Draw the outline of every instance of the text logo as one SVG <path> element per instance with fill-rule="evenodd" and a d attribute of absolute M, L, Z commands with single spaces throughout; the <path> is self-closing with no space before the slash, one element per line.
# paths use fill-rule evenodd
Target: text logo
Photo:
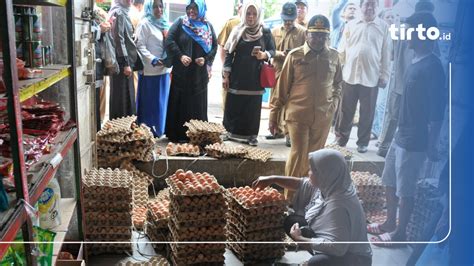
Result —
<path fill-rule="evenodd" d="M 419 40 L 429 40 L 434 41 L 439 40 L 443 40 L 447 41 L 451 40 L 451 33 L 443 33 L 436 27 L 425 28 L 422 24 L 418 24 L 417 28 L 410 27 L 408 28 L 403 24 L 398 27 L 394 24 L 391 24 L 389 28 L 390 33 L 392 40 L 412 40 L 413 34 L 416 32 Z"/>

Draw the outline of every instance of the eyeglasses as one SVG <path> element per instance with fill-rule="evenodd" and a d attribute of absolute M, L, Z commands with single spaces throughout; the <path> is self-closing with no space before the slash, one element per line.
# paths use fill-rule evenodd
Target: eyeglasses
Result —
<path fill-rule="evenodd" d="M 319 39 L 323 40 L 328 38 L 328 34 L 327 33 L 315 32 L 311 32 L 313 33 L 308 33 L 310 37 L 315 39 Z"/>

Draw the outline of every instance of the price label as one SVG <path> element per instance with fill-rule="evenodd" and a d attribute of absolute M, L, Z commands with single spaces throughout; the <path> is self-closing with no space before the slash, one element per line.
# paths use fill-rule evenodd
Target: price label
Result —
<path fill-rule="evenodd" d="M 61 154 L 59 153 L 57 154 L 52 158 L 54 159 L 51 159 L 50 163 L 54 169 L 62 162 L 63 158 Z"/>

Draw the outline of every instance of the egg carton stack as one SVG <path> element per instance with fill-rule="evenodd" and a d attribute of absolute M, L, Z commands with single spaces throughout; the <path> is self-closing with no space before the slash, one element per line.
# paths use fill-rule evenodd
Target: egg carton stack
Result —
<path fill-rule="evenodd" d="M 126 261 L 122 261 L 116 264 L 116 266 L 169 266 L 171 265 L 168 261 L 167 259 L 160 255 L 158 255 L 153 257 L 147 261 L 131 261 L 134 259 L 127 259 Z"/>
<path fill-rule="evenodd" d="M 148 187 L 151 182 L 152 182 L 153 178 L 147 174 L 139 170 L 129 161 L 125 161 L 121 164 L 120 168 L 128 171 L 133 174 L 132 181 L 133 200 L 132 203 L 133 208 L 132 215 L 132 219 L 134 228 L 138 230 L 144 230 L 146 225 L 147 211 L 148 210 L 147 205 L 149 200 Z"/>
<path fill-rule="evenodd" d="M 160 191 L 156 198 L 149 200 L 148 205 L 147 220 L 148 220 L 145 232 L 149 238 L 153 242 L 165 242 L 170 241 L 169 236 L 170 232 L 169 231 L 168 225 L 170 217 L 169 206 L 170 202 L 169 195 L 169 189 L 165 189 Z M 166 245 L 162 244 L 153 244 L 153 246 L 157 252 L 166 250 Z"/>
<path fill-rule="evenodd" d="M 243 158 L 255 161 L 266 162 L 272 157 L 272 153 L 268 151 L 261 149 L 253 147 L 245 147 L 245 148 L 247 151 Z"/>
<path fill-rule="evenodd" d="M 344 147 L 342 147 L 336 144 L 328 144 L 330 145 L 326 145 L 325 148 L 330 149 L 336 150 L 342 153 L 346 160 L 351 160 L 353 156 L 353 152 L 348 149 Z"/>
<path fill-rule="evenodd" d="M 423 239 L 424 232 L 429 224 L 442 212 L 443 208 L 436 188 L 426 183 L 418 183 L 415 196 L 415 203 L 412 215 L 411 216 L 410 221 L 407 227 L 407 241 L 429 241 L 429 239 Z"/>
<path fill-rule="evenodd" d="M 226 241 L 225 227 L 226 223 L 225 215 L 227 208 L 223 193 L 224 189 L 220 186 L 215 178 L 207 173 L 194 173 L 190 171 L 185 173 L 183 170 L 178 170 L 175 174 L 169 177 L 166 181 L 170 188 L 170 216 L 169 226 L 172 241 Z M 206 265 L 222 265 L 224 262 L 225 244 L 214 244 L 210 245 L 200 244 L 171 244 L 172 260 L 175 265 L 203 264 Z"/>
<path fill-rule="evenodd" d="M 357 194 L 362 203 L 363 208 L 367 214 L 373 212 L 379 212 L 384 209 L 385 201 L 385 188 L 382 184 L 381 178 L 375 174 L 372 174 L 368 172 L 351 172 L 351 176 L 357 190 Z"/>
<path fill-rule="evenodd" d="M 206 146 L 205 149 L 208 155 L 212 157 L 220 159 L 223 158 L 239 158 L 252 160 L 257 161 L 266 162 L 272 157 L 272 153 L 268 151 L 257 148 L 251 147 L 245 147 L 241 145 L 232 145 L 221 143 L 215 143 Z"/>
<path fill-rule="evenodd" d="M 261 190 L 248 187 L 232 188 L 227 190 L 227 199 L 229 210 L 227 216 L 227 238 L 229 242 L 257 242 L 261 241 L 272 242 L 283 242 L 285 239 L 285 234 L 283 226 L 284 214 L 287 209 L 287 202 L 282 194 L 272 188 L 268 188 Z M 241 261 L 245 264 L 270 263 L 284 255 L 285 248 L 285 244 L 261 244 L 229 243 L 228 246 Z"/>
<path fill-rule="evenodd" d="M 170 142 L 169 142 L 166 147 L 166 151 L 167 155 L 174 156 L 185 156 L 198 157 L 200 154 L 200 150 L 199 146 L 188 143 L 181 144 L 177 144 Z"/>
<path fill-rule="evenodd" d="M 216 143 L 222 143 L 222 140 L 220 136 L 226 133 L 225 128 L 221 124 L 198 120 L 191 120 L 183 125 L 188 127 L 186 134 L 190 140 L 190 143 L 196 145 L 204 147 L 206 145 Z"/>
<path fill-rule="evenodd" d="M 97 169 L 93 169 L 83 177 L 84 212 L 86 219 L 86 224 L 85 237 L 86 241 L 119 242 L 131 241 L 132 235 L 132 221 L 131 217 L 133 193 L 132 194 L 131 183 L 132 173 L 125 170 Z M 106 244 L 91 244 L 87 245 L 88 253 L 93 255 L 104 253 L 120 253 L 131 252 L 131 244 L 121 244 L 110 243 Z"/>
<path fill-rule="evenodd" d="M 153 153 L 159 153 L 159 150 L 154 147 L 156 142 L 149 128 L 143 124 L 139 126 L 136 123 L 136 116 L 129 116 L 108 121 L 97 134 L 97 149 L 99 166 L 104 167 L 119 167 L 122 162 L 126 160 L 135 160 L 149 162 L 153 160 Z"/>

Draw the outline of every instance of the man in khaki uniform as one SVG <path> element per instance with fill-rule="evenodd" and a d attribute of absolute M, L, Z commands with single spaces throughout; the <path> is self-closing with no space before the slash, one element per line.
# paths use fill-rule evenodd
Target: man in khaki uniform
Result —
<path fill-rule="evenodd" d="M 309 21 L 306 36 L 306 43 L 302 46 L 291 51 L 286 58 L 272 103 L 273 107 L 270 114 L 269 128 L 272 133 L 276 131 L 279 113 L 284 111 L 286 124 L 292 143 L 289 159 L 286 164 L 285 175 L 299 177 L 307 176 L 309 170 L 308 153 L 324 147 L 328 136 L 333 116 L 341 96 L 342 77 L 341 66 L 338 51 L 328 47 L 328 38 L 330 31 L 330 24 L 328 19 L 321 15 L 316 15 Z"/>
<path fill-rule="evenodd" d="M 297 19 L 297 23 L 302 26 L 306 28 L 308 27 L 308 20 L 307 22 L 306 17 L 308 10 L 308 4 L 307 0 L 296 0 L 295 3 L 297 7 L 297 15 L 298 13 Z"/>
<path fill-rule="evenodd" d="M 283 66 L 284 62 L 288 52 L 293 49 L 304 45 L 306 38 L 306 29 L 295 22 L 297 16 L 296 5 L 291 2 L 286 2 L 282 8 L 281 17 L 284 23 L 282 26 L 274 28 L 272 31 L 276 46 L 276 52 L 274 57 L 272 63 L 276 71 L 276 79 L 278 82 Z M 281 112 L 277 122 L 278 122 L 277 134 L 266 136 L 267 139 L 272 139 L 283 138 L 286 131 L 284 129 L 284 113 Z M 277 89 L 276 87 L 275 87 L 272 92 L 270 101 L 271 103 Z"/>
<path fill-rule="evenodd" d="M 219 46 L 219 52 L 222 63 L 224 63 L 226 55 L 226 51 L 225 51 L 224 47 L 230 35 L 230 34 L 234 28 L 235 27 L 240 24 L 241 20 L 241 18 L 242 0 L 241 2 L 240 0 L 237 6 L 237 16 L 235 16 L 227 20 L 217 38 L 217 42 Z M 225 107 L 227 92 L 224 88 L 222 91 L 222 97 L 223 103 L 222 108 L 224 109 Z"/>

